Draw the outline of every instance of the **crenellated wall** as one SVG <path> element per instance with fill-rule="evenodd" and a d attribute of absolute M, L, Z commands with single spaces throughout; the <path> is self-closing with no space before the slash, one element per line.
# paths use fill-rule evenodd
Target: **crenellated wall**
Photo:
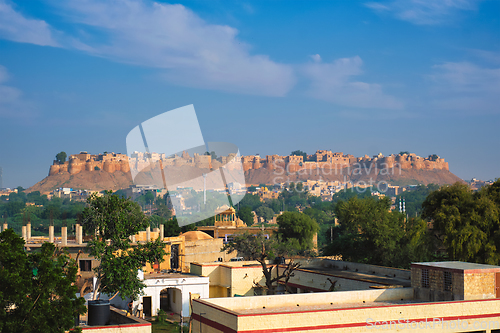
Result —
<path fill-rule="evenodd" d="M 328 169 L 340 169 L 350 167 L 356 167 L 382 169 L 398 168 L 403 169 L 430 170 L 449 170 L 448 162 L 436 155 L 425 158 L 412 154 L 408 154 L 384 156 L 380 154 L 371 158 L 367 155 L 358 158 L 351 155 L 346 155 L 341 152 L 333 152 L 325 150 L 318 150 L 315 154 L 309 155 L 305 162 L 303 156 L 293 156 L 268 155 L 264 158 L 258 155 L 242 156 L 241 160 L 244 171 L 253 170 L 264 168 L 271 171 L 276 169 L 285 170 L 291 174 L 301 170 Z M 175 155 L 167 158 L 162 154 L 153 153 L 149 154 L 141 153 L 133 153 L 131 158 L 123 154 L 108 153 L 93 155 L 83 152 L 69 157 L 69 161 L 60 164 L 56 161 L 50 166 L 49 175 L 53 175 L 63 172 L 68 172 L 73 175 L 85 171 L 102 170 L 111 173 L 118 171 L 130 172 L 130 166 L 138 170 L 142 170 L 154 164 L 160 163 L 162 168 L 173 166 L 178 167 L 186 165 L 206 169 L 216 169 L 224 165 L 231 170 L 238 166 L 230 163 L 237 156 L 233 154 L 213 160 L 211 156 L 195 154 L 192 158 L 187 152 L 183 152 L 182 156 Z"/>
<path fill-rule="evenodd" d="M 322 150 L 318 150 L 314 155 L 308 155 L 308 159 L 305 162 L 303 156 L 291 156 L 268 155 L 264 160 L 258 155 L 242 156 L 242 162 L 244 171 L 254 169 L 265 168 L 269 170 L 284 169 L 291 173 L 301 170 L 311 170 L 319 168 L 324 169 L 340 169 L 348 167 L 361 167 L 370 168 L 374 162 L 378 169 L 387 169 L 394 168 L 432 170 L 436 169 L 443 170 L 449 170 L 448 163 L 441 158 L 433 158 L 430 156 L 426 158 L 421 157 L 414 154 L 408 154 L 384 156 L 380 154 L 371 158 L 367 155 L 357 158 L 352 155 L 346 155 L 341 152 L 334 153 L 330 151 Z"/>

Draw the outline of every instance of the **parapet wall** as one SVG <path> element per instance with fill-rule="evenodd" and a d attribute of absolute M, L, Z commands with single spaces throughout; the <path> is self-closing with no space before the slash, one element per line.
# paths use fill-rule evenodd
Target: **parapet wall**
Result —
<path fill-rule="evenodd" d="M 381 154 L 377 155 L 372 158 L 366 155 L 363 157 L 355 157 L 352 155 L 346 155 L 341 152 L 332 153 L 331 151 L 319 150 L 314 155 L 308 155 L 307 161 L 303 156 L 289 156 L 269 155 L 264 159 L 258 155 L 242 156 L 242 162 L 244 170 L 257 169 L 264 168 L 270 170 L 285 170 L 289 173 L 294 173 L 302 170 L 325 169 L 361 168 L 374 169 L 389 169 L 393 168 L 425 170 L 449 170 L 448 162 L 436 155 L 425 158 L 412 154 L 408 154 L 384 156 Z"/>
<path fill-rule="evenodd" d="M 303 170 L 314 170 L 318 169 L 337 170 L 348 168 L 354 169 L 361 168 L 372 170 L 390 169 L 394 168 L 424 170 L 449 170 L 448 162 L 436 155 L 425 158 L 412 154 L 408 154 L 384 156 L 381 154 L 374 156 L 355 157 L 351 155 L 346 155 L 341 152 L 333 152 L 319 149 L 315 154 L 307 156 L 307 160 L 302 156 L 293 156 L 267 155 L 264 159 L 258 155 L 242 156 L 241 160 L 244 171 L 253 170 L 264 168 L 271 171 L 278 170 L 293 173 Z M 64 172 L 68 172 L 73 175 L 85 171 L 101 170 L 112 173 L 119 171 L 130 173 L 131 165 L 138 171 L 158 164 L 162 168 L 171 167 L 189 166 L 206 169 L 218 168 L 223 165 L 230 168 L 232 164 L 227 164 L 237 156 L 233 155 L 223 156 L 214 161 L 210 155 L 203 155 L 195 154 L 192 158 L 186 151 L 180 156 L 166 157 L 162 154 L 152 153 L 147 157 L 142 153 L 134 153 L 129 157 L 123 154 L 109 153 L 94 155 L 83 152 L 79 154 L 71 155 L 68 161 L 62 164 L 56 161 L 50 167 L 49 176 Z"/>

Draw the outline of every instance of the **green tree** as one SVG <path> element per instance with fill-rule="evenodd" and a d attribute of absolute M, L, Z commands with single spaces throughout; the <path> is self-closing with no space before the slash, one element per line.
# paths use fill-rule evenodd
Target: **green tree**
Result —
<path fill-rule="evenodd" d="M 396 197 L 396 204 L 399 209 L 399 203 L 401 199 L 404 199 L 405 205 L 405 212 L 407 216 L 411 217 L 415 217 L 420 216 L 422 209 L 422 204 L 430 193 L 439 189 L 439 185 L 435 184 L 430 184 L 426 185 L 419 185 L 415 188 L 408 191 L 405 191 Z"/>
<path fill-rule="evenodd" d="M 94 269 L 97 280 L 97 286 L 94 291 L 93 299 L 96 299 L 99 291 L 114 296 L 119 292 L 122 299 L 129 297 L 135 300 L 145 285 L 137 278 L 137 271 L 143 267 L 145 263 L 161 262 L 165 254 L 164 247 L 159 238 L 155 241 L 132 245 L 129 236 L 134 235 L 149 225 L 149 221 L 142 212 L 140 206 L 131 200 L 112 195 L 112 191 L 106 191 L 104 196 L 100 197 L 94 194 L 89 197 L 87 206 L 82 213 L 82 222 L 87 234 L 94 234 L 95 238 L 88 242 L 88 253 L 100 261 L 100 265 Z"/>
<path fill-rule="evenodd" d="M 246 206 L 239 209 L 238 214 L 239 218 L 244 221 L 247 225 L 247 226 L 251 226 L 254 222 L 254 214 L 251 208 L 247 206 Z"/>
<path fill-rule="evenodd" d="M 259 196 L 257 195 L 253 195 L 249 193 L 247 193 L 239 203 L 239 206 L 242 207 L 247 206 L 249 207 L 254 211 L 263 204 L 261 201 Z"/>
<path fill-rule="evenodd" d="M 270 208 L 265 206 L 259 206 L 255 211 L 255 212 L 258 217 L 262 217 L 264 220 L 265 221 L 271 221 L 274 215 L 274 211 Z"/>
<path fill-rule="evenodd" d="M 422 217 L 433 222 L 433 227 L 438 233 L 443 244 L 447 250 L 448 255 L 451 260 L 456 260 L 492 264 L 497 265 L 500 261 L 500 223 L 499 219 L 500 213 L 499 207 L 495 200 L 496 189 L 500 186 L 497 181 L 489 188 L 485 188 L 478 192 L 474 193 L 466 185 L 459 183 L 449 186 L 444 186 L 429 195 L 422 205 Z"/>
<path fill-rule="evenodd" d="M 432 161 L 435 161 L 440 158 L 439 157 L 437 154 L 431 154 L 433 155 L 429 155 L 429 159 Z"/>
<path fill-rule="evenodd" d="M 154 202 L 155 198 L 155 194 L 154 196 L 153 192 L 149 191 L 145 194 L 145 203 L 149 205 L 150 205 Z"/>
<path fill-rule="evenodd" d="M 306 161 L 307 159 L 307 153 L 304 152 L 300 150 L 294 150 L 296 151 L 292 151 L 290 155 L 293 156 L 303 156 L 303 160 Z"/>
<path fill-rule="evenodd" d="M 286 266 L 283 270 L 279 269 L 275 274 L 273 271 L 276 267 L 268 262 L 278 257 L 288 256 L 294 254 L 297 250 L 291 242 L 279 242 L 276 237 L 267 238 L 263 233 L 256 235 L 246 233 L 235 237 L 225 245 L 221 250 L 229 253 L 236 252 L 247 260 L 255 260 L 261 264 L 266 283 L 267 294 L 271 295 L 275 293 L 276 282 L 282 279 L 288 279 L 294 271 L 301 265 L 296 263 L 290 258 L 286 264 Z"/>
<path fill-rule="evenodd" d="M 344 260 L 359 262 L 369 263 L 377 265 L 394 266 L 398 267 L 404 265 L 402 255 L 402 247 L 404 232 L 404 215 L 397 212 L 390 212 L 391 200 L 386 197 L 379 199 L 371 197 L 363 199 L 354 197 L 346 201 L 342 201 L 337 204 L 335 208 L 335 214 L 337 217 L 341 228 L 337 232 L 337 236 L 334 241 L 325 252 L 332 255 L 341 254 Z"/>
<path fill-rule="evenodd" d="M 174 218 L 175 219 L 171 219 L 165 222 L 164 227 L 164 237 L 174 237 L 179 236 L 180 232 L 181 234 L 181 229 L 178 224 L 177 220 Z"/>
<path fill-rule="evenodd" d="M 172 218 L 172 213 L 171 209 L 169 209 L 167 205 L 163 203 L 159 203 L 161 204 L 157 204 L 157 208 L 154 212 L 154 214 L 162 217 L 166 220 L 168 221 L 169 220 Z"/>
<path fill-rule="evenodd" d="M 317 222 L 305 214 L 297 212 L 285 212 L 277 218 L 278 230 L 278 235 L 280 240 L 285 242 L 290 241 L 294 243 L 296 248 L 303 251 L 313 249 L 313 237 L 319 229 Z"/>
<path fill-rule="evenodd" d="M 257 189 L 256 186 L 252 185 L 248 187 L 247 190 L 250 194 L 251 193 L 256 192 Z"/>
<path fill-rule="evenodd" d="M 218 159 L 218 157 L 216 153 L 214 152 L 216 151 L 211 151 L 210 153 L 212 161 L 214 161 Z"/>
<path fill-rule="evenodd" d="M 64 164 L 66 160 L 67 156 L 66 152 L 62 151 L 56 155 L 56 161 L 60 164 Z"/>
<path fill-rule="evenodd" d="M 162 217 L 157 215 L 153 215 L 148 217 L 149 224 L 151 227 L 152 228 L 160 228 L 160 225 L 165 223 L 165 219 Z"/>
<path fill-rule="evenodd" d="M 318 248 L 320 249 L 330 242 L 331 239 L 332 229 L 331 229 L 334 225 L 334 220 L 332 208 L 331 204 L 328 202 L 323 202 L 319 201 L 321 202 L 309 208 L 304 209 L 303 213 L 307 215 L 318 223 L 319 228 L 317 241 L 318 243 Z"/>
<path fill-rule="evenodd" d="M 86 313 L 84 298 L 76 298 L 77 288 L 74 284 L 78 268 L 75 261 L 70 259 L 68 255 L 58 249 L 51 243 L 44 243 L 39 252 L 27 254 L 24 250 L 24 240 L 15 234 L 11 228 L 0 233 L 0 332 L 64 332 L 74 327 L 74 317 Z"/>

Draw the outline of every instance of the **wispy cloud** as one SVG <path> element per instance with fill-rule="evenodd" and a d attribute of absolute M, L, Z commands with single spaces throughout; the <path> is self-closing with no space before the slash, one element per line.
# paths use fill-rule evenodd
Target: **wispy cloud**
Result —
<path fill-rule="evenodd" d="M 237 38 L 238 30 L 228 26 L 209 24 L 183 5 L 173 5 L 154 2 L 127 0 L 117 0 L 104 2 L 92 0 L 58 3 L 62 8 L 63 13 L 72 21 L 78 23 L 89 38 L 83 42 L 90 47 L 89 52 L 116 61 L 164 69 L 164 78 L 173 83 L 187 86 L 253 94 L 280 96 L 285 95 L 296 82 L 291 66 L 273 61 L 266 55 L 255 55 L 250 52 L 251 47 Z"/>
<path fill-rule="evenodd" d="M 451 21 L 459 13 L 463 11 L 477 10 L 477 3 L 482 0 L 390 0 L 392 1 L 373 2 L 369 2 L 364 5 L 381 14 L 390 14 L 401 20 L 407 21 L 419 25 L 431 25 L 447 23 Z"/>
<path fill-rule="evenodd" d="M 338 59 L 330 63 L 323 63 L 319 55 L 312 56 L 314 61 L 303 66 L 302 72 L 311 81 L 308 93 L 310 96 L 344 106 L 365 108 L 386 109 L 399 109 L 403 108 L 403 104 L 395 98 L 383 93 L 381 85 L 353 80 L 353 77 L 362 74 L 362 59 L 358 56 L 347 58 Z"/>
<path fill-rule="evenodd" d="M 22 91 L 12 86 L 6 85 L 9 78 L 8 72 L 6 68 L 0 65 L 0 118 L 23 119 L 28 120 L 34 115 L 33 108 L 32 104 L 22 99 Z"/>
<path fill-rule="evenodd" d="M 54 5 L 54 11 L 64 17 L 65 21 L 72 24 L 75 35 L 59 32 L 43 21 L 25 18 L 2 0 L 4 13 L 12 13 L 17 19 L 11 19 L 11 30 L 19 32 L 15 40 L 74 49 L 118 62 L 159 69 L 159 75 L 173 84 L 199 88 L 241 93 L 272 96 L 284 96 L 295 86 L 299 72 L 310 80 L 309 96 L 342 105 L 354 107 L 400 109 L 403 103 L 383 93 L 380 85 L 352 80 L 353 76 L 361 74 L 362 60 L 358 57 L 337 60 L 331 63 L 323 63 L 320 54 L 311 55 L 311 63 L 297 66 L 274 61 L 267 55 L 251 53 L 251 46 L 240 40 L 236 29 L 226 25 L 210 24 L 186 7 L 145 0 L 110 0 L 105 2 L 94 0 L 64 1 L 47 0 Z M 22 29 L 26 22 L 39 26 L 39 31 L 46 39 L 30 37 L 29 29 Z"/>
<path fill-rule="evenodd" d="M 500 113 L 499 104 L 500 106 L 500 68 L 487 68 L 468 62 L 449 62 L 434 66 L 434 72 L 430 77 L 433 83 L 432 92 L 434 96 L 433 104 L 439 109 L 444 110 L 461 111 L 474 114 L 485 113 Z"/>
<path fill-rule="evenodd" d="M 4 0 L 0 0 L 0 37 L 9 40 L 17 42 L 34 44 L 44 46 L 58 46 L 58 43 L 54 39 L 50 26 L 44 20 L 30 19 L 25 17 Z"/>

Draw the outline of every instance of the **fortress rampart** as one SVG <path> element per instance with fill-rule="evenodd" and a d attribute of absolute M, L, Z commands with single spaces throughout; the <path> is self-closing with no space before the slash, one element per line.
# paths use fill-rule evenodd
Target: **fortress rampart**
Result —
<path fill-rule="evenodd" d="M 393 168 L 425 170 L 449 170 L 448 162 L 436 155 L 425 158 L 412 154 L 402 154 L 385 156 L 381 154 L 370 157 L 366 155 L 362 157 L 356 157 L 352 155 L 346 155 L 341 152 L 333 152 L 326 150 L 318 150 L 315 154 L 308 155 L 306 161 L 303 156 L 293 156 L 268 155 L 264 158 L 258 155 L 242 156 L 241 160 L 244 171 L 264 168 L 271 171 L 277 169 L 293 173 L 303 170 L 326 169 L 334 169 L 339 170 L 345 168 L 389 169 Z M 182 156 L 175 155 L 167 158 L 164 154 L 135 152 L 129 156 L 117 153 L 106 153 L 95 155 L 84 152 L 78 154 L 70 155 L 69 160 L 62 164 L 56 161 L 50 167 L 49 176 L 64 172 L 68 172 L 73 175 L 85 171 L 92 171 L 101 170 L 112 173 L 117 171 L 130 172 L 131 167 L 137 170 L 141 170 L 159 164 L 162 168 L 188 166 L 206 169 L 216 169 L 224 165 L 229 168 L 234 168 L 230 163 L 237 155 L 233 154 L 213 159 L 211 155 L 203 155 L 195 154 L 191 157 L 187 152 L 183 152 Z"/>
<path fill-rule="evenodd" d="M 192 157 L 186 152 L 183 152 L 182 156 L 175 155 L 167 158 L 164 154 L 133 152 L 130 157 L 126 155 L 117 153 L 106 153 L 94 155 L 84 152 L 78 154 L 70 155 L 68 161 L 61 164 L 57 161 L 54 161 L 49 170 L 49 176 L 64 172 L 68 172 L 73 175 L 85 171 L 95 171 L 102 170 L 106 172 L 113 173 L 117 171 L 130 172 L 131 167 L 136 170 L 142 170 L 150 168 L 157 168 L 159 165 L 162 169 L 166 167 L 173 167 L 190 166 L 195 168 L 208 169 L 216 169 L 223 165 L 229 169 L 236 167 L 230 163 L 236 157 L 236 153 L 221 157 L 216 160 L 212 160 L 212 155 L 202 155 L 194 153 Z"/>
<path fill-rule="evenodd" d="M 264 168 L 269 170 L 284 169 L 291 173 L 297 172 L 302 170 L 327 169 L 359 168 L 378 169 L 389 169 L 394 168 L 432 170 L 436 169 L 441 170 L 449 170 L 448 162 L 436 155 L 425 158 L 412 154 L 391 155 L 387 156 L 380 154 L 371 158 L 366 155 L 362 157 L 355 157 L 352 155 L 346 155 L 341 152 L 334 153 L 326 150 L 318 150 L 315 154 L 307 155 L 307 160 L 302 156 L 289 156 L 269 155 L 264 159 L 258 155 L 242 156 L 242 162 L 244 170 L 257 169 Z"/>

